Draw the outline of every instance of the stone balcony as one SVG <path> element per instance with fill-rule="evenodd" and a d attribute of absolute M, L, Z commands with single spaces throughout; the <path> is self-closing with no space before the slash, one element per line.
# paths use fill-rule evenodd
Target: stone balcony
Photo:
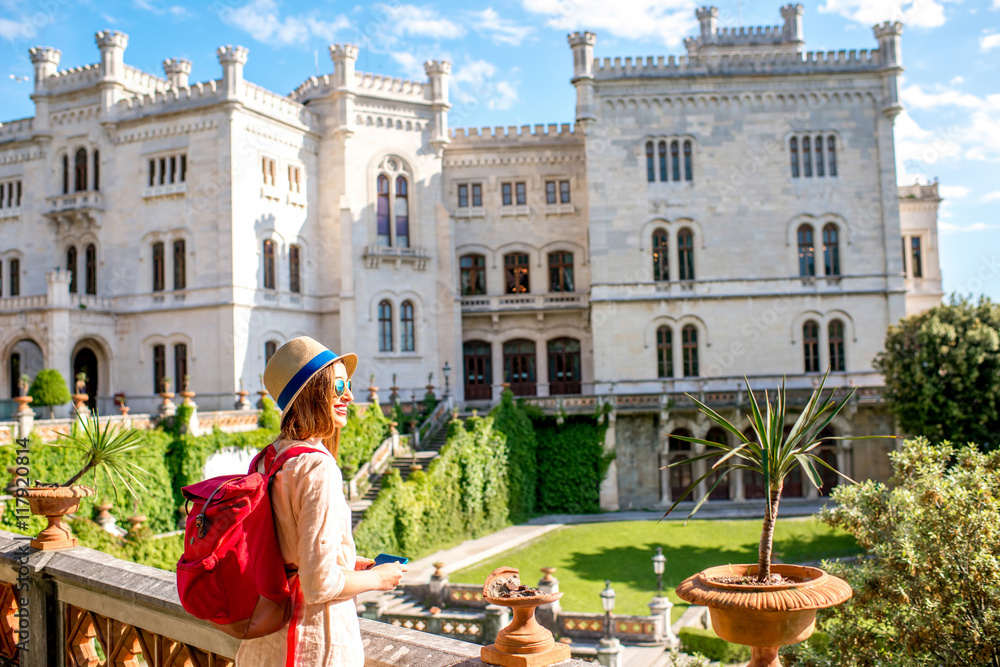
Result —
<path fill-rule="evenodd" d="M 191 617 L 179 603 L 174 573 L 113 558 L 107 554 L 81 547 L 57 551 L 38 551 L 27 547 L 28 538 L 0 530 L 0 633 L 0 664 L 28 667 L 95 667 L 99 665 L 148 665 L 152 667 L 233 667 L 239 642 L 208 623 Z M 481 646 L 361 618 L 360 622 L 367 667 L 473 667 L 484 664 L 479 658 Z M 560 663 L 560 667 L 582 667 L 583 663 L 573 660 Z"/>
<path fill-rule="evenodd" d="M 413 264 L 417 270 L 424 270 L 430 259 L 430 252 L 424 247 L 390 247 L 375 245 L 370 245 L 365 247 L 363 256 L 368 268 L 378 268 L 384 264 L 392 265 L 398 268 L 405 264 Z"/>
<path fill-rule="evenodd" d="M 92 227 L 100 227 L 100 217 L 104 209 L 103 194 L 98 191 L 82 191 L 47 198 L 45 217 L 56 225 L 57 234 L 67 231 L 75 226 L 86 230 Z"/>
<path fill-rule="evenodd" d="M 462 296 L 462 313 L 495 313 L 506 312 L 564 310 L 586 310 L 589 306 L 589 294 L 567 292 L 565 293 L 530 294 L 517 294 L 466 296 Z"/>

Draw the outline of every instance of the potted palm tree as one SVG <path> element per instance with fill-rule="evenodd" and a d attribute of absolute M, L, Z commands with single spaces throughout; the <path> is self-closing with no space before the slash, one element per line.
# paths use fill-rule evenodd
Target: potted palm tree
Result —
<path fill-rule="evenodd" d="M 823 399 L 823 392 L 829 371 L 786 434 L 787 398 L 784 381 L 779 389 L 773 404 L 765 391 L 763 412 L 747 380 L 751 411 L 749 436 L 710 407 L 689 395 L 704 415 L 737 438 L 736 445 L 674 435 L 670 436 L 710 448 L 707 453 L 672 463 L 668 467 L 714 459 L 714 463 L 677 498 L 664 516 L 668 515 L 706 479 L 718 472 L 718 478 L 694 506 L 689 516 L 694 515 L 718 485 L 734 470 L 744 470 L 761 475 L 768 494 L 756 564 L 730 565 L 709 568 L 683 581 L 675 590 L 678 596 L 688 602 L 709 607 L 713 628 L 722 639 L 752 647 L 752 658 L 747 667 L 780 667 L 778 648 L 806 640 L 814 631 L 816 610 L 842 603 L 853 595 L 846 582 L 818 568 L 794 565 L 772 564 L 773 535 L 785 478 L 797 467 L 818 490 L 823 483 L 816 466 L 823 466 L 852 483 L 851 479 L 830 465 L 814 452 L 822 441 L 817 437 L 850 400 L 856 389 L 852 389 L 840 402 L 834 400 L 835 388 Z M 852 436 L 826 439 L 864 439 L 896 436 Z"/>
<path fill-rule="evenodd" d="M 15 490 L 14 495 L 25 497 L 33 514 L 46 517 L 49 525 L 29 542 L 32 547 L 43 550 L 61 549 L 76 546 L 77 540 L 62 520 L 64 516 L 76 512 L 82 498 L 96 494 L 95 488 L 78 484 L 88 473 L 94 472 L 94 487 L 98 486 L 102 473 L 110 483 L 117 498 L 120 486 L 131 496 L 138 497 L 136 488 L 147 491 L 140 478 L 150 473 L 129 459 L 144 443 L 142 430 L 126 426 L 120 422 L 113 425 L 110 420 L 102 427 L 95 411 L 85 415 L 80 412 L 80 422 L 74 430 L 55 444 L 79 453 L 82 467 L 63 484 L 36 482 L 35 486 Z"/>

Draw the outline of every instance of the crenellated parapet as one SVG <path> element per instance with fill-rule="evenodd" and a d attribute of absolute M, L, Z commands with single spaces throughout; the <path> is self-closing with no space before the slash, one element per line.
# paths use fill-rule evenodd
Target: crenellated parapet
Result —
<path fill-rule="evenodd" d="M 455 148 L 472 145 L 484 145 L 497 146 L 501 145 L 524 146 L 554 143 L 580 143 L 583 138 L 583 133 L 577 133 L 571 124 L 538 124 L 518 126 L 471 128 L 453 128 L 449 133 L 451 141 L 450 147 Z"/>
<path fill-rule="evenodd" d="M 170 84 L 174 88 L 183 88 L 187 87 L 192 65 L 191 61 L 186 59 L 172 59 L 168 58 L 163 61 L 163 65 L 164 71 Z"/>
<path fill-rule="evenodd" d="M 599 80 L 638 77 L 675 77 L 717 75 L 742 75 L 759 73 L 778 74 L 806 74 L 832 72 L 876 71 L 882 67 L 878 50 L 861 49 L 822 52 L 756 53 L 742 53 L 687 56 L 627 57 L 606 58 L 594 61 L 594 79 Z"/>
<path fill-rule="evenodd" d="M 429 102 L 431 98 L 428 83 L 362 72 L 355 72 L 353 92 L 360 95 L 384 96 L 389 99 L 404 102 Z M 325 96 L 337 89 L 335 76 L 327 75 L 310 77 L 289 94 L 289 98 L 298 102 L 304 102 Z"/>
<path fill-rule="evenodd" d="M 699 22 L 700 32 L 698 36 L 685 39 L 684 43 L 690 55 L 701 55 L 718 52 L 722 53 L 748 50 L 790 52 L 799 51 L 804 43 L 802 33 L 802 5 L 790 4 L 781 8 L 781 14 L 784 20 L 784 25 L 723 28 L 718 27 L 719 10 L 715 7 L 702 7 L 696 10 L 696 16 Z"/>

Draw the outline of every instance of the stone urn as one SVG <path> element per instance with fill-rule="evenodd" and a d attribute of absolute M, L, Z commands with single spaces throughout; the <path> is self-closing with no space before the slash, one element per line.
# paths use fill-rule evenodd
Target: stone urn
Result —
<path fill-rule="evenodd" d="M 483 589 L 483 596 L 489 603 L 510 608 L 514 614 L 510 624 L 499 632 L 494 643 L 481 649 L 481 658 L 484 663 L 504 667 L 539 667 L 555 664 L 571 658 L 571 651 L 568 645 L 555 642 L 551 632 L 538 623 L 535 617 L 536 607 L 555 602 L 563 596 L 562 592 L 543 594 L 539 591 L 522 586 L 519 579 L 519 572 L 516 568 L 502 567 L 493 571 L 486 579 Z"/>
<path fill-rule="evenodd" d="M 74 405 L 75 412 L 79 413 L 83 413 L 85 410 L 87 402 L 89 399 L 89 395 L 83 393 L 72 394 L 72 398 Z"/>
<path fill-rule="evenodd" d="M 46 517 L 49 525 L 30 541 L 30 546 L 42 550 L 53 550 L 78 546 L 78 542 L 69 529 L 62 521 L 62 517 L 78 511 L 80 499 L 95 494 L 94 489 L 80 485 L 65 487 L 61 486 L 49 487 L 29 487 L 25 489 L 25 496 L 28 501 L 30 510 L 33 514 Z"/>
<path fill-rule="evenodd" d="M 30 408 L 28 406 L 33 400 L 33 396 L 24 395 L 20 396 L 17 396 L 13 398 L 18 407 L 17 406 L 16 414 L 21 414 L 30 411 Z"/>
<path fill-rule="evenodd" d="M 792 581 L 779 584 L 756 584 L 726 583 L 713 580 L 728 577 L 754 576 L 758 565 L 728 565 L 709 568 L 683 581 L 676 589 L 677 596 L 689 603 L 709 607 L 713 629 L 720 638 L 730 642 L 749 646 L 753 649 L 748 667 L 780 667 L 778 652 L 780 647 L 801 642 L 810 637 L 814 630 L 817 609 L 835 606 L 851 598 L 853 593 L 846 581 L 813 567 L 781 564 L 772 565 L 771 572 Z"/>

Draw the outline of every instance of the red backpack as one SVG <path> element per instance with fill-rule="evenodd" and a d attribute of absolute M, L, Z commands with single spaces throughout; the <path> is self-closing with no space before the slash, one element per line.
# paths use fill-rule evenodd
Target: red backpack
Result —
<path fill-rule="evenodd" d="M 177 584 L 180 601 L 187 612 L 198 618 L 210 621 L 229 635 L 242 639 L 255 638 L 278 632 L 289 619 L 288 664 L 294 659 L 295 632 L 301 598 L 297 576 L 290 583 L 279 547 L 273 521 L 269 491 L 270 481 L 285 462 L 298 455 L 309 452 L 329 453 L 324 450 L 303 446 L 293 446 L 277 457 L 273 443 L 254 457 L 247 474 L 219 476 L 182 488 L 183 494 L 192 505 L 186 521 L 184 553 L 177 566 Z M 258 463 L 263 457 L 265 474 L 257 472 Z"/>

